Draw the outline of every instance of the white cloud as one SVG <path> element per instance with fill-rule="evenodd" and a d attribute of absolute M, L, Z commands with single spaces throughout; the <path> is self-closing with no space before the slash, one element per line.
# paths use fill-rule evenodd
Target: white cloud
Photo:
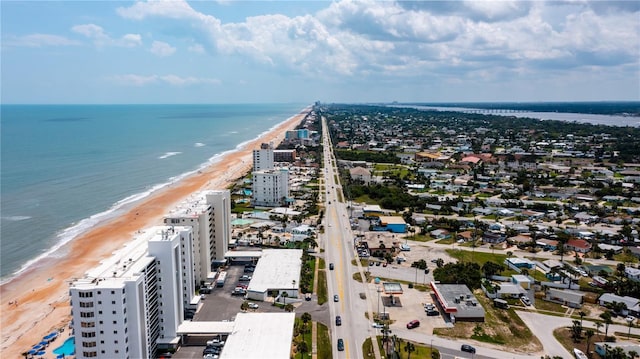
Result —
<path fill-rule="evenodd" d="M 145 76 L 133 74 L 126 74 L 124 75 L 116 75 L 109 78 L 112 81 L 118 84 L 128 86 L 134 86 L 138 87 L 143 86 L 154 83 L 158 82 L 158 76 L 156 75 Z"/>
<path fill-rule="evenodd" d="M 79 25 L 74 25 L 71 30 L 92 40 L 97 47 L 111 46 L 128 47 L 130 48 L 142 45 L 142 39 L 140 34 L 127 34 L 119 39 L 114 39 L 107 34 L 101 26 L 93 24 L 83 24 Z"/>
<path fill-rule="evenodd" d="M 61 36 L 48 34 L 42 34 L 38 33 L 36 34 L 32 34 L 21 36 L 10 36 L 3 40 L 3 44 L 8 46 L 25 47 L 35 47 L 58 46 L 73 46 L 80 45 L 80 42 Z"/>
<path fill-rule="evenodd" d="M 176 52 L 176 48 L 167 43 L 159 41 L 154 41 L 150 50 L 153 54 L 161 57 L 165 57 L 170 56 Z"/>
<path fill-rule="evenodd" d="M 113 82 L 120 85 L 139 87 L 163 83 L 175 86 L 186 86 L 202 84 L 215 85 L 219 85 L 222 83 L 219 79 L 192 77 L 194 76 L 181 77 L 173 74 L 165 75 L 149 75 L 125 74 L 123 75 L 117 75 L 109 77 L 108 79 Z"/>
<path fill-rule="evenodd" d="M 188 51 L 191 52 L 201 54 L 205 53 L 205 50 L 203 46 L 199 44 L 193 44 L 188 47 Z"/>
<path fill-rule="evenodd" d="M 639 10 L 631 6 L 619 11 L 614 6 L 602 15 L 590 9 L 587 1 L 557 3 L 509 1 L 420 2 L 402 2 L 365 0 L 357 1 L 342 0 L 329 3 L 325 9 L 315 14 L 295 17 L 273 14 L 248 17 L 244 22 L 223 23 L 213 16 L 196 11 L 184 1 L 164 1 L 136 2 L 133 6 L 118 8 L 117 13 L 124 18 L 142 20 L 153 17 L 174 19 L 184 32 L 191 32 L 199 44 L 188 47 L 191 52 L 211 51 L 214 56 L 242 56 L 275 71 L 295 71 L 304 75 L 340 78 L 345 76 L 358 77 L 403 76 L 411 78 L 441 76 L 448 78 L 467 74 L 474 77 L 491 78 L 492 74 L 521 74 L 542 66 L 565 68 L 612 64 L 616 58 L 620 64 L 638 64 L 640 24 L 637 20 Z M 164 43 L 154 44 L 154 54 L 169 56 L 175 49 Z"/>

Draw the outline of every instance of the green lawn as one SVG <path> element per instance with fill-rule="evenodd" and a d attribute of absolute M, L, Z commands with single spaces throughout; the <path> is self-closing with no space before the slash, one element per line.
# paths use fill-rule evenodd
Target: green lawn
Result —
<path fill-rule="evenodd" d="M 318 351 L 317 355 L 318 359 L 332 359 L 332 345 L 330 337 L 328 328 L 324 324 L 317 322 L 317 351 Z"/>
<path fill-rule="evenodd" d="M 328 298 L 327 285 L 327 281 L 326 274 L 325 270 L 319 270 L 318 273 L 318 286 L 317 290 L 318 300 L 318 305 L 321 305 L 327 302 Z"/>
<path fill-rule="evenodd" d="M 499 264 L 503 264 L 507 256 L 506 254 L 496 253 L 497 254 L 492 253 L 478 252 L 465 250 L 451 249 L 444 250 L 451 256 L 459 261 L 468 262 L 473 262 L 478 263 L 481 267 L 485 262 L 491 261 Z"/>

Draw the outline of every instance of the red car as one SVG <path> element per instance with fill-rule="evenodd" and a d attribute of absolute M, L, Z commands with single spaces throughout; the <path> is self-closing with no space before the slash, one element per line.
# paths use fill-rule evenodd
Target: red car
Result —
<path fill-rule="evenodd" d="M 407 329 L 412 329 L 418 327 L 419 327 L 420 323 L 419 320 L 413 320 L 406 324 Z"/>

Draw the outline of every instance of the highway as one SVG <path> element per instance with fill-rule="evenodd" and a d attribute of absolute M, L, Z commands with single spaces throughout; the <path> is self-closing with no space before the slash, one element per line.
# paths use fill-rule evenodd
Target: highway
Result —
<path fill-rule="evenodd" d="M 361 299 L 360 293 L 366 293 L 366 289 L 362 283 L 353 280 L 353 274 L 363 269 L 359 266 L 355 267 L 351 263 L 356 257 L 353 245 L 353 234 L 350 227 L 347 207 L 345 203 L 339 201 L 341 191 L 340 183 L 336 181 L 338 174 L 326 123 L 323 118 L 324 176 L 325 189 L 323 194 L 326 211 L 323 222 L 324 226 L 324 234 L 322 238 L 322 246 L 325 250 L 324 254 L 327 265 L 327 281 L 331 319 L 331 334 L 334 358 L 363 358 L 362 344 L 369 336 L 377 334 L 365 316 L 366 311 L 371 318 L 371 298 Z M 338 351 L 337 342 L 340 337 L 344 342 L 344 351 Z M 336 326 L 335 318 L 339 314 L 342 319 L 342 325 Z M 333 295 L 338 295 L 339 300 L 335 303 Z M 332 262 L 334 270 L 328 269 Z"/>

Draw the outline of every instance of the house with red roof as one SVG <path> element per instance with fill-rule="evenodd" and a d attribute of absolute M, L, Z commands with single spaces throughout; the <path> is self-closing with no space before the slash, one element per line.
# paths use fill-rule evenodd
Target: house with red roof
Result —
<path fill-rule="evenodd" d="M 583 239 L 570 239 L 565 245 L 565 249 L 581 253 L 588 253 L 591 249 L 592 246 L 591 243 Z"/>

